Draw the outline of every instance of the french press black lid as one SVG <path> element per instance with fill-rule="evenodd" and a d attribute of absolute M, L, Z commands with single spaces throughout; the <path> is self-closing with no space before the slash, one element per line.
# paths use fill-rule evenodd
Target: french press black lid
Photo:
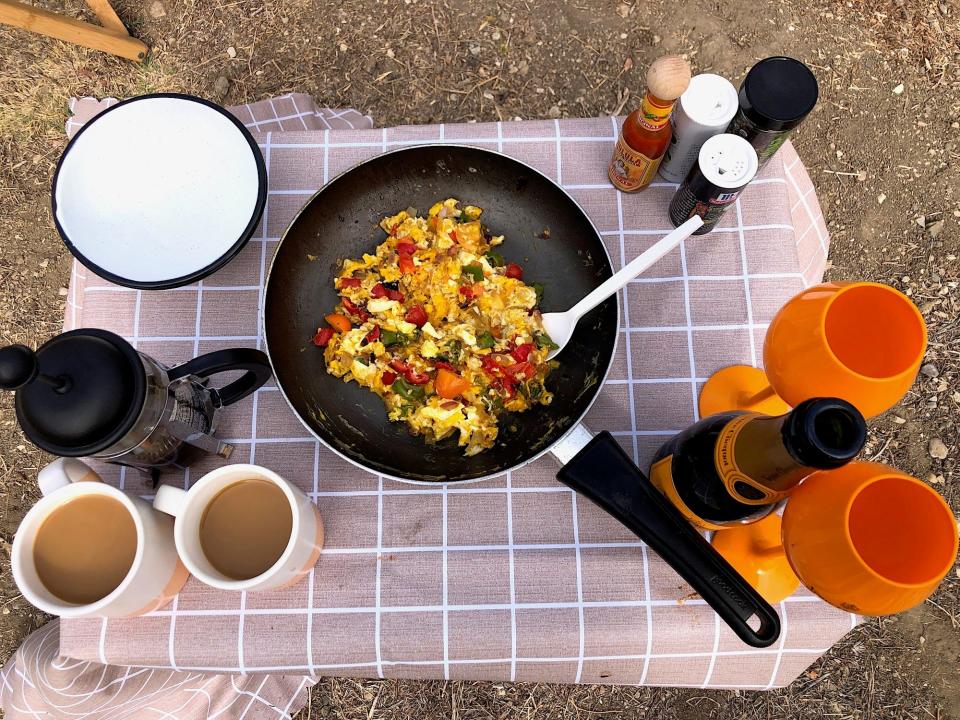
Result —
<path fill-rule="evenodd" d="M 24 432 L 33 443 L 51 453 L 62 456 L 88 456 L 104 450 L 122 438 L 134 425 L 144 404 L 146 389 L 146 375 L 138 353 L 131 345 L 115 334 L 104 330 L 87 328 L 64 333 L 43 344 L 35 353 L 26 346 L 14 345 L 0 349 L 0 389 L 17 390 L 15 403 L 17 418 Z"/>

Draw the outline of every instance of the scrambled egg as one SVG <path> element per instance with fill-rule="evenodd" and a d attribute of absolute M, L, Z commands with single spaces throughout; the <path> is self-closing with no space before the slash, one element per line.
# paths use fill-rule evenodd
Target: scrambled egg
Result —
<path fill-rule="evenodd" d="M 380 224 L 387 236 L 374 253 L 344 261 L 335 283 L 341 299 L 334 312 L 326 316 L 328 327 L 319 328 L 313 342 L 323 348 L 327 371 L 347 382 L 354 381 L 382 396 L 390 421 L 405 421 L 412 433 L 434 443 L 456 433 L 466 455 L 473 455 L 493 445 L 498 433 L 498 416 L 505 411 L 521 412 L 536 404 L 548 405 L 553 398 L 543 383 L 556 363 L 545 360 L 554 345 L 543 329 L 538 308 L 542 286 L 525 284 L 521 266 L 508 262 L 494 249 L 504 241 L 502 236 L 491 237 L 480 221 L 482 209 L 450 199 L 435 204 L 424 219 L 411 209 L 383 219 Z"/>

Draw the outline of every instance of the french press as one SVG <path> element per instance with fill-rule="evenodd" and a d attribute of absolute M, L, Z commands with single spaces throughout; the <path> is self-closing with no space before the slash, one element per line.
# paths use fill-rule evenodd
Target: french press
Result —
<path fill-rule="evenodd" d="M 239 401 L 264 384 L 272 374 L 266 354 L 246 347 L 209 352 L 171 369 L 132 347 L 127 341 L 113 333 L 99 329 L 86 328 L 68 331 L 46 342 L 35 352 L 22 344 L 0 348 L 0 389 L 16 390 L 16 416 L 26 436 L 37 446 L 55 455 L 70 457 L 86 456 L 147 471 L 156 479 L 161 468 L 187 465 L 202 454 L 215 454 L 228 459 L 234 447 L 214 438 L 218 410 Z M 231 371 L 244 371 L 241 376 L 218 390 L 207 386 L 210 376 Z"/>

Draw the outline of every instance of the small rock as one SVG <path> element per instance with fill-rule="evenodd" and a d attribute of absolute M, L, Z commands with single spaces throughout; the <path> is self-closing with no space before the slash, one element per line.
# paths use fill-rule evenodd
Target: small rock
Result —
<path fill-rule="evenodd" d="M 619 3 L 616 9 L 617 14 L 622 18 L 626 18 L 630 15 L 632 8 L 629 4 L 625 3 Z"/>
<path fill-rule="evenodd" d="M 940 485 L 944 483 L 945 479 L 943 475 L 933 473 L 929 473 L 925 478 L 928 483 L 934 485 Z"/>
<path fill-rule="evenodd" d="M 893 415 L 892 419 L 895 424 L 902 425 L 906 423 L 907 422 L 905 418 L 899 416 Z"/>
<path fill-rule="evenodd" d="M 857 174 L 857 180 L 860 182 L 864 182 L 867 178 L 867 174 L 866 172 L 861 170 Z"/>
<path fill-rule="evenodd" d="M 547 112 L 548 117 L 555 119 L 561 117 L 561 110 L 559 105 L 555 105 L 551 106 Z"/>
<path fill-rule="evenodd" d="M 339 48 L 340 52 L 346 53 L 348 50 L 348 46 L 346 43 L 342 42 L 339 44 Z"/>
<path fill-rule="evenodd" d="M 939 371 L 937 367 L 932 363 L 925 363 L 920 369 L 920 373 L 926 377 L 931 378 L 935 378 L 939 376 Z"/>
<path fill-rule="evenodd" d="M 45 259 L 39 262 L 39 267 L 44 268 L 44 269 L 48 267 L 49 263 L 49 259 Z"/>
<path fill-rule="evenodd" d="M 894 89 L 893 87 L 893 93 L 897 95 L 899 95 L 903 93 L 905 88 L 903 83 L 899 83 Z"/>
<path fill-rule="evenodd" d="M 236 50 L 233 46 L 229 46 L 226 51 L 229 57 L 232 58 L 236 58 L 237 54 Z"/>
<path fill-rule="evenodd" d="M 495 41 L 496 41 L 500 40 L 502 36 L 500 32 L 501 31 L 495 31 L 491 34 L 491 38 Z"/>
<path fill-rule="evenodd" d="M 213 90 L 214 100 L 222 100 L 227 94 L 229 90 L 230 80 L 224 75 L 219 75 L 214 82 Z"/>
<path fill-rule="evenodd" d="M 941 233 L 943 229 L 944 225 L 944 220 L 941 219 L 933 223 L 928 227 L 927 226 L 927 231 L 932 238 L 938 237 Z"/>
<path fill-rule="evenodd" d="M 61 297 L 66 297 L 68 294 L 68 288 L 64 287 L 60 287 L 58 290 L 58 295 Z"/>
<path fill-rule="evenodd" d="M 926 216 L 922 215 L 916 218 L 915 217 L 915 222 L 922 228 L 926 228 Z"/>
<path fill-rule="evenodd" d="M 469 53 L 475 57 L 480 55 L 481 51 L 481 47 L 478 45 L 474 45 L 469 47 Z"/>
<path fill-rule="evenodd" d="M 944 442 L 939 438 L 932 438 L 929 443 L 928 451 L 931 457 L 935 459 L 943 460 L 947 458 L 949 453 L 948 449 Z"/>
<path fill-rule="evenodd" d="M 149 8 L 149 12 L 150 16 L 156 19 L 162 18 L 166 15 L 166 11 L 164 5 L 157 0 L 151 4 Z"/>
<path fill-rule="evenodd" d="M 655 34 L 652 39 L 652 41 L 654 45 L 658 45 L 661 43 L 662 39 L 660 35 Z"/>
<path fill-rule="evenodd" d="M 2 609 L 2 613 L 3 615 L 7 615 L 10 614 L 10 609 L 6 607 L 3 607 Z"/>
<path fill-rule="evenodd" d="M 887 196 L 883 193 L 882 193 L 877 196 L 877 201 L 879 205 L 882 205 L 885 201 Z"/>
<path fill-rule="evenodd" d="M 392 48 L 388 48 L 385 53 L 387 57 L 392 59 L 395 57 L 395 53 L 393 49 Z"/>

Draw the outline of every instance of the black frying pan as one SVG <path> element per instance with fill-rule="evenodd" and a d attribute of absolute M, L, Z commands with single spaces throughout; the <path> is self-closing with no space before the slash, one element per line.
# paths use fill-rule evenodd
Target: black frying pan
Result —
<path fill-rule="evenodd" d="M 550 179 L 520 162 L 495 152 L 461 146 L 429 145 L 390 152 L 366 161 L 334 179 L 312 198 L 293 221 L 281 241 L 268 276 L 263 311 L 267 348 L 279 387 L 302 422 L 332 450 L 365 469 L 406 481 L 462 481 L 492 476 L 520 466 L 548 450 L 578 424 L 598 394 L 615 352 L 619 320 L 618 304 L 613 297 L 582 319 L 547 383 L 555 398 L 550 405 L 503 417 L 495 447 L 468 458 L 453 438 L 431 445 L 409 434 L 404 424 L 388 422 L 381 398 L 355 383 L 345 383 L 326 372 L 322 352 L 310 342 L 323 317 L 339 302 L 333 281 L 342 260 L 370 252 L 386 237 L 378 225 L 381 217 L 411 206 L 423 214 L 435 202 L 451 196 L 482 208 L 490 232 L 507 236 L 502 251 L 508 261 L 522 264 L 526 281 L 544 283 L 543 312 L 564 311 L 613 273 L 610 258 L 596 229 L 578 204 Z M 776 614 L 644 478 L 608 433 L 600 433 L 585 451 L 566 465 L 559 479 L 585 494 L 631 528 L 669 562 L 747 643 L 766 647 L 778 637 L 779 623 Z M 591 480 L 591 469 L 612 462 L 602 482 Z M 753 614 L 760 618 L 760 630 L 752 630 L 746 622 Z"/>

